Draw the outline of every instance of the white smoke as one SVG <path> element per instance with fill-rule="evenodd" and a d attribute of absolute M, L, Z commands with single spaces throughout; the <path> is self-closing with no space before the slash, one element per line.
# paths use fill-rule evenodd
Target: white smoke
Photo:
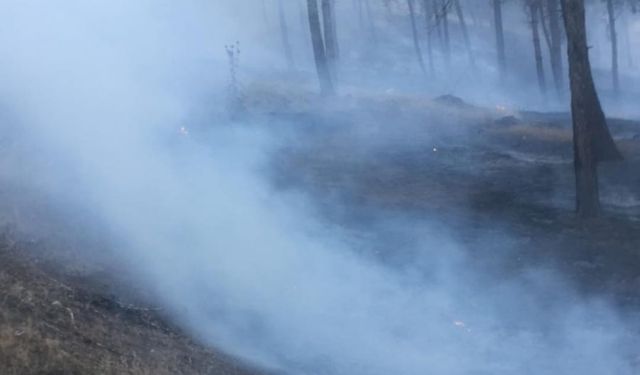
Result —
<path fill-rule="evenodd" d="M 398 270 L 350 250 L 344 237 L 320 223 L 302 198 L 275 192 L 264 179 L 265 158 L 276 142 L 256 124 L 224 124 L 216 116 L 198 137 L 184 136 L 181 127 L 188 129 L 192 107 L 204 103 L 222 111 L 220 95 L 205 96 L 209 86 L 223 87 L 226 69 L 222 45 L 236 39 L 256 40 L 260 27 L 252 28 L 239 19 L 260 17 L 258 2 L 211 1 L 22 1 L 0 2 L 0 100 L 17 115 L 29 138 L 40 146 L 50 172 L 33 180 L 52 178 L 47 184 L 67 193 L 80 205 L 89 206 L 107 223 L 121 245 L 117 255 L 165 307 L 172 319 L 200 340 L 253 362 L 289 373 L 346 374 L 605 374 L 630 374 L 627 326 L 604 301 L 581 298 L 554 273 L 535 269 L 507 280 L 477 274 L 467 263 L 463 250 L 455 241 L 419 222 L 404 223 L 410 233 L 422 232 L 416 265 Z M 272 58 L 256 44 L 251 59 Z"/>

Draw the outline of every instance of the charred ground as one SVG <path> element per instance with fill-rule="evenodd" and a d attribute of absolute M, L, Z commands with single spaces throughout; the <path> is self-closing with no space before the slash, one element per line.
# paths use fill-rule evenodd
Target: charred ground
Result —
<path fill-rule="evenodd" d="M 328 222 L 365 239 L 361 250 L 373 252 L 385 262 L 400 265 L 412 258 L 402 250 L 412 236 L 379 229 L 380 220 L 421 219 L 445 227 L 468 248 L 474 266 L 507 278 L 532 265 L 545 265 L 561 271 L 582 293 L 612 299 L 631 314 L 640 306 L 640 201 L 636 192 L 640 191 L 640 128 L 638 122 L 609 119 L 610 128 L 625 157 L 624 162 L 602 165 L 602 193 L 606 216 L 594 221 L 577 221 L 573 211 L 570 119 L 568 114 L 524 112 L 477 107 L 448 95 L 435 100 L 400 97 L 349 98 L 325 104 L 320 110 L 312 110 L 313 97 L 308 98 L 308 109 L 284 97 L 266 104 L 257 100 L 246 105 L 256 110 L 246 115 L 249 123 L 257 119 L 285 138 L 283 145 L 272 156 L 267 175 L 278 190 L 302 192 L 315 202 L 316 211 Z M 41 204 L 35 203 L 3 206 L 6 224 L 0 243 L 0 373 L 5 374 L 87 374 L 91 373 L 172 374 L 240 374 L 257 373 L 237 361 L 196 343 L 171 324 L 136 285 L 135 279 L 118 273 L 118 266 L 95 258 L 90 263 L 82 257 L 83 247 L 103 248 L 107 260 L 110 245 L 92 240 L 78 244 L 73 235 L 86 236 L 79 227 L 62 235 L 65 225 L 44 235 L 29 232 L 30 225 L 17 226 L 11 221 L 46 221 Z M 4 182 L 5 197 L 14 196 L 8 181 Z"/>

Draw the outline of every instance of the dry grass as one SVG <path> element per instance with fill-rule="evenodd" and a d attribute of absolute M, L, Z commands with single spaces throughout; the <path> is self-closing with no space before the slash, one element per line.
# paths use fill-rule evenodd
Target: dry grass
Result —
<path fill-rule="evenodd" d="M 538 126 L 533 126 L 529 124 L 518 124 L 498 131 L 517 137 L 523 137 L 527 139 L 549 142 L 572 142 L 572 134 L 571 129 L 546 127 Z"/>
<path fill-rule="evenodd" d="M 242 374 L 257 373 L 237 364 L 231 358 L 198 345 L 183 335 L 176 329 L 165 324 L 162 319 L 149 311 L 128 310 L 107 297 L 96 295 L 55 275 L 49 274 L 20 242 L 10 241 L 0 238 L 0 375 L 123 374 L 148 375 L 179 374 Z"/>

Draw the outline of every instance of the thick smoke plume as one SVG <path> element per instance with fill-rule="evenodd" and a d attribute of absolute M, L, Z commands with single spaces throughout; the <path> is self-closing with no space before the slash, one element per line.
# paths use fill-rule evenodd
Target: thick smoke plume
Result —
<path fill-rule="evenodd" d="M 23 139 L 36 146 L 37 154 L 22 156 L 45 172 L 26 181 L 95 214 L 118 245 L 117 257 L 164 308 L 170 318 L 200 340 L 265 367 L 292 374 L 629 374 L 630 325 L 605 300 L 581 298 L 555 273 L 537 268 L 505 280 L 473 271 L 460 244 L 428 222 L 387 221 L 414 237 L 412 266 L 392 267 L 352 250 L 349 235 L 322 223 L 304 197 L 279 192 L 269 185 L 266 158 L 280 142 L 258 123 L 228 123 L 223 114 L 227 67 L 223 46 L 240 39 L 247 71 L 261 72 L 279 63 L 274 52 L 259 48 L 262 37 L 263 26 L 246 26 L 263 18 L 258 1 L 94 1 L 24 1 L 0 2 L 0 100 Z M 186 134 L 195 121 L 202 129 L 196 135 Z M 508 239 L 504 233 L 495 242 Z"/>

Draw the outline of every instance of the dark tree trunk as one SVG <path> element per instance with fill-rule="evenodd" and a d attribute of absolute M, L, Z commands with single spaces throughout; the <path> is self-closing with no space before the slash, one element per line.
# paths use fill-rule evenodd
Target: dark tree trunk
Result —
<path fill-rule="evenodd" d="M 624 50 L 626 51 L 628 67 L 630 68 L 634 68 L 633 53 L 631 47 L 630 39 L 629 20 L 629 19 L 627 14 L 624 18 L 624 22 L 623 26 L 624 30 L 623 36 Z"/>
<path fill-rule="evenodd" d="M 317 0 L 307 0 L 307 6 L 310 32 L 316 67 L 322 93 L 326 95 L 330 95 L 334 93 L 334 89 L 328 64 L 322 34 Z"/>
<path fill-rule="evenodd" d="M 330 65 L 334 65 L 339 57 L 339 47 L 337 37 L 337 29 L 335 15 L 334 4 L 335 0 L 321 0 L 324 37 L 326 55 Z"/>
<path fill-rule="evenodd" d="M 425 23 L 427 35 L 427 45 L 429 66 L 431 75 L 435 75 L 435 67 L 433 53 L 433 26 L 432 22 L 433 14 L 433 9 L 430 3 L 431 0 L 424 0 L 423 5 L 425 17 Z"/>
<path fill-rule="evenodd" d="M 554 84 L 558 97 L 563 97 L 563 83 L 562 46 L 562 40 L 560 20 L 560 13 L 559 0 L 547 0 L 547 8 L 549 25 L 550 43 L 550 58 L 553 78 L 554 80 Z"/>
<path fill-rule="evenodd" d="M 279 20 L 280 24 L 281 34 L 284 52 L 288 67 L 291 71 L 294 67 L 294 61 L 289 38 L 288 27 L 286 21 L 283 4 L 283 0 L 279 0 L 278 5 Z"/>
<path fill-rule="evenodd" d="M 440 49 L 443 49 L 444 43 L 443 34 L 441 26 L 441 13 L 438 4 L 438 0 L 431 0 L 432 4 L 434 23 L 433 27 L 436 29 L 438 36 L 438 40 Z"/>
<path fill-rule="evenodd" d="M 532 38 L 533 42 L 536 70 L 539 88 L 543 96 L 546 95 L 546 86 L 543 62 L 539 31 L 539 13 L 540 4 L 539 0 L 529 0 L 528 4 L 531 21 Z"/>
<path fill-rule="evenodd" d="M 612 80 L 614 93 L 617 95 L 620 89 L 618 65 L 618 43 L 616 27 L 616 21 L 613 0 L 607 0 L 607 7 L 609 26 L 609 32 L 611 43 L 612 74 Z"/>
<path fill-rule="evenodd" d="M 567 35 L 570 78 L 572 118 L 573 125 L 574 163 L 576 182 L 576 205 L 578 215 L 582 218 L 590 218 L 598 216 L 600 210 L 597 169 L 598 162 L 613 160 L 618 160 L 622 158 L 609 132 L 592 77 L 586 34 L 584 0 L 562 0 L 565 29 Z"/>
<path fill-rule="evenodd" d="M 493 5 L 494 21 L 495 30 L 496 38 L 497 60 L 499 68 L 499 72 L 501 79 L 505 79 L 506 69 L 506 58 L 504 36 L 503 26 L 502 11 L 502 0 L 492 0 Z"/>
<path fill-rule="evenodd" d="M 449 67 L 451 66 L 451 48 L 450 41 L 449 22 L 448 17 L 450 0 L 441 0 L 441 12 L 442 22 L 444 41 L 444 50 L 446 66 Z"/>
<path fill-rule="evenodd" d="M 475 60 L 473 52 L 471 46 L 469 34 L 467 26 L 462 8 L 459 0 L 455 0 L 453 1 L 455 9 L 460 25 L 465 45 L 468 55 L 470 64 L 472 68 L 475 68 Z"/>
<path fill-rule="evenodd" d="M 413 42 L 414 48 L 419 65 L 422 72 L 426 75 L 426 70 L 420 46 L 418 36 L 415 13 L 414 0 L 406 0 L 409 8 L 411 25 L 412 30 Z"/>
<path fill-rule="evenodd" d="M 551 50 L 551 43 L 550 34 L 547 25 L 546 17 L 545 8 L 542 4 L 540 4 L 539 11 L 540 12 L 539 17 L 540 23 L 543 33 L 545 39 L 546 45 L 549 50 Z"/>

